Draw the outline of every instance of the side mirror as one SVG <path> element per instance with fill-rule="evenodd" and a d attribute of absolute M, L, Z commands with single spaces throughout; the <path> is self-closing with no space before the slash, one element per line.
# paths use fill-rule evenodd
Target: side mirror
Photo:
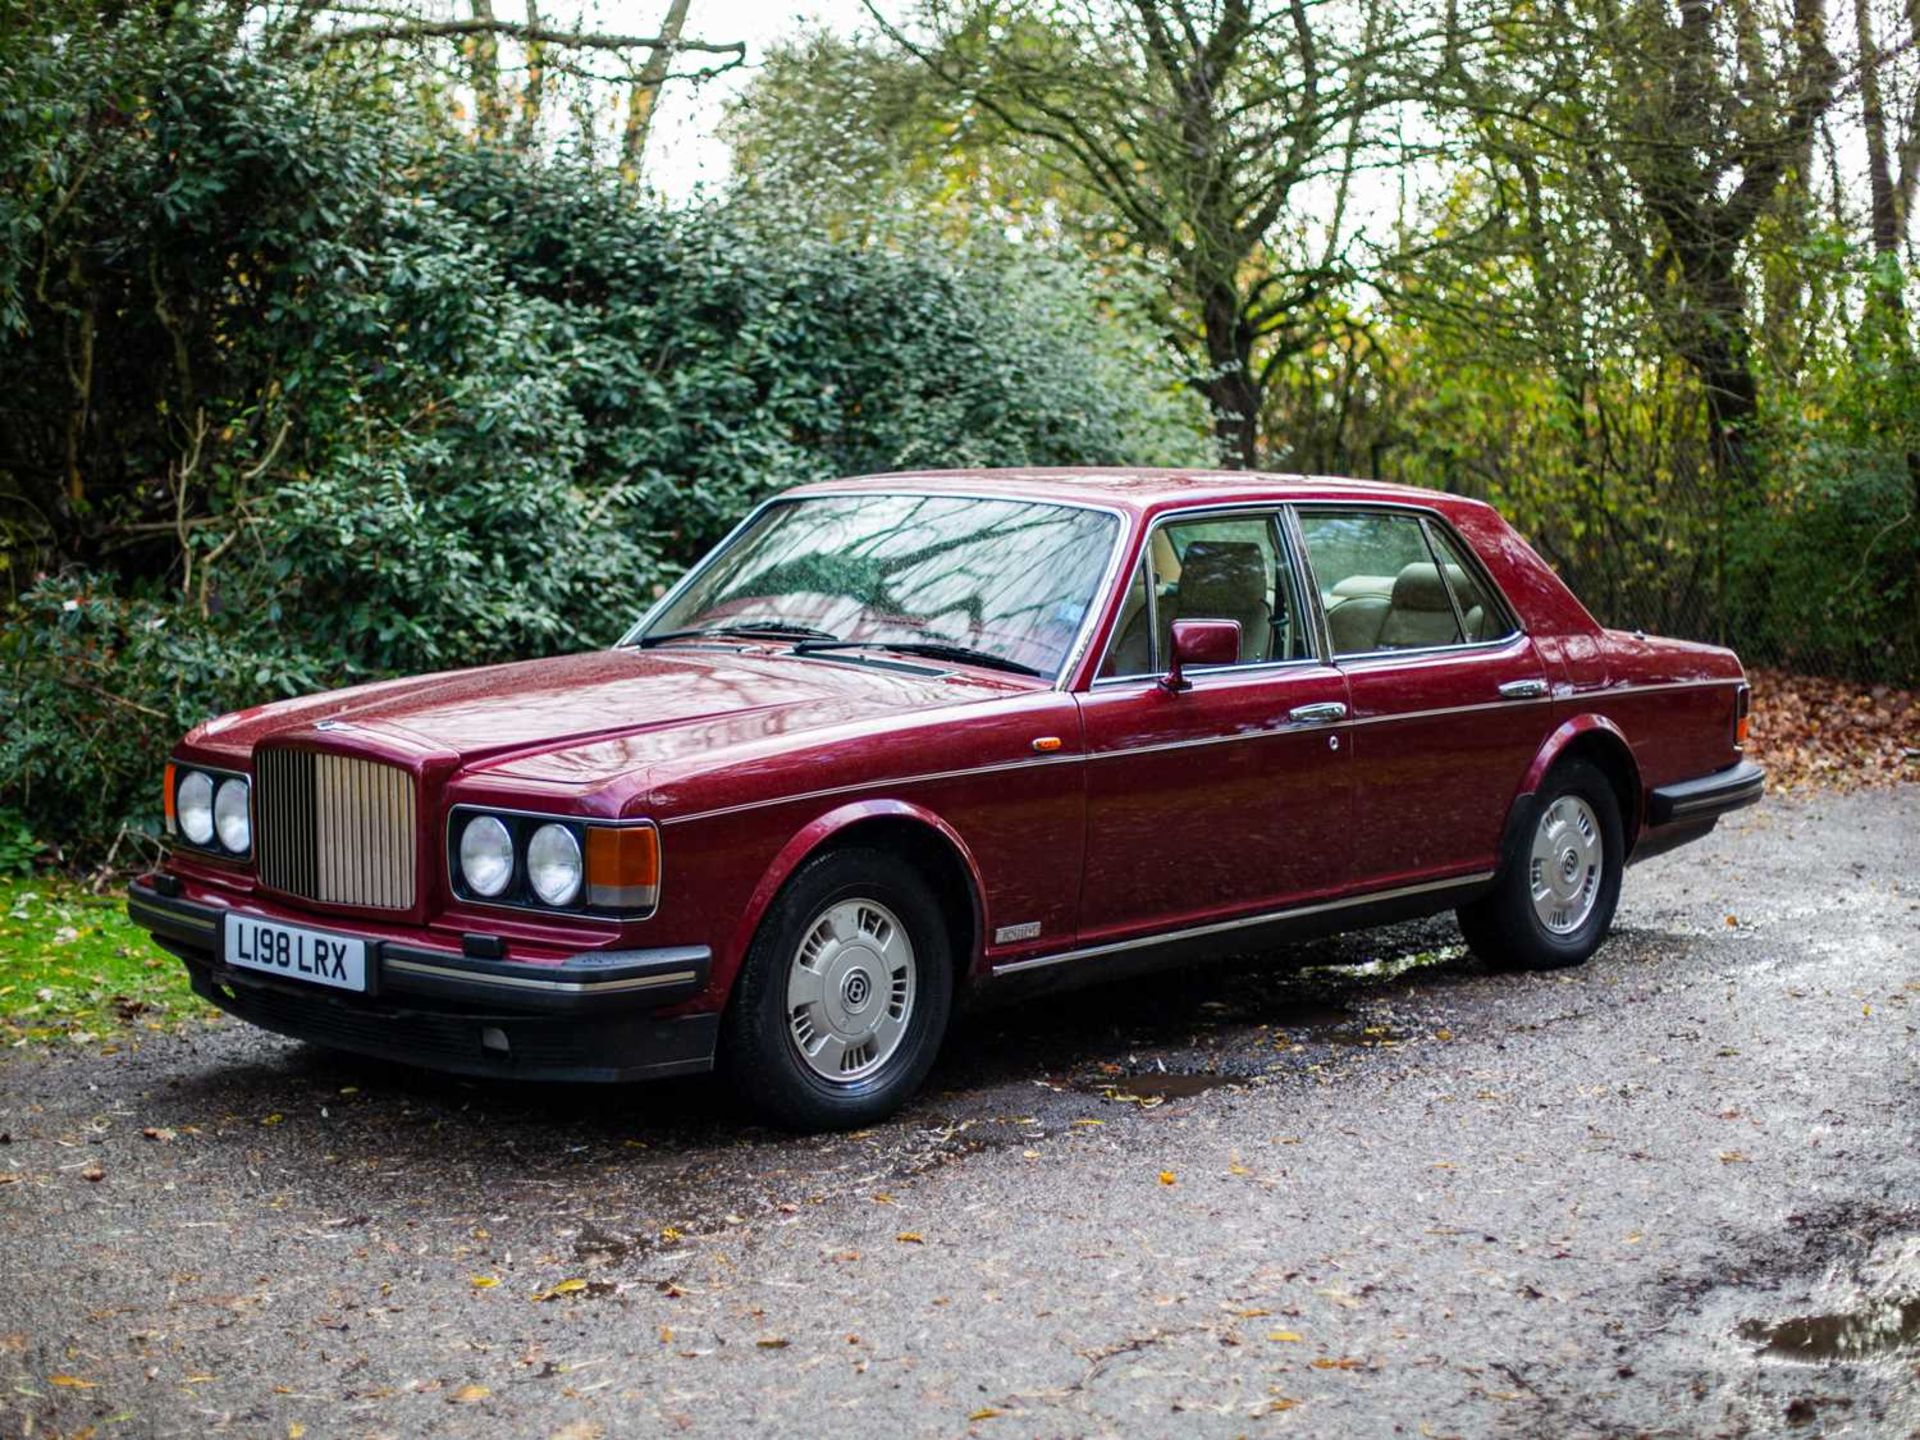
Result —
<path fill-rule="evenodd" d="M 1160 682 L 1167 691 L 1178 693 L 1191 687 L 1191 682 L 1185 679 L 1184 670 L 1189 667 L 1232 665 L 1239 660 L 1241 628 L 1237 621 L 1221 619 L 1175 620 L 1171 627 L 1170 655 L 1168 667 Z"/>

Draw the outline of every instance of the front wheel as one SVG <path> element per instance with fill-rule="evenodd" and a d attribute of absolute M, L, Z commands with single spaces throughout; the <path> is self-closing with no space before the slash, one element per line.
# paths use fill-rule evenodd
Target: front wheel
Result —
<path fill-rule="evenodd" d="M 1624 835 L 1618 799 L 1605 773 L 1586 761 L 1573 761 L 1556 767 L 1533 797 L 1505 856 L 1492 892 L 1458 911 L 1460 924 L 1471 948 L 1493 964 L 1516 969 L 1554 969 L 1582 963 L 1606 938 L 1617 904 L 1624 864 Z"/>
<path fill-rule="evenodd" d="M 749 1106 L 775 1123 L 805 1131 L 852 1128 L 884 1118 L 910 1099 L 930 1068 L 946 1028 L 951 995 L 952 947 L 940 906 L 920 873 L 896 857 L 867 848 L 847 848 L 816 856 L 801 865 L 764 917 L 743 967 L 723 1028 L 722 1053 L 730 1081 Z"/>

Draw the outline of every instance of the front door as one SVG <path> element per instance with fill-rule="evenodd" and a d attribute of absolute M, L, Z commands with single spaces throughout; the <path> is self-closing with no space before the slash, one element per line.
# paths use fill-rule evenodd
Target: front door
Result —
<path fill-rule="evenodd" d="M 1338 889 L 1347 863 L 1349 757 L 1346 678 L 1318 658 L 1296 566 L 1276 511 L 1173 515 L 1152 530 L 1095 683 L 1080 699 L 1086 749 L 1087 839 L 1079 937 L 1082 946 L 1192 927 L 1278 908 Z M 1240 662 L 1188 673 L 1192 687 L 1175 694 L 1160 683 L 1175 619 L 1231 619 L 1241 626 Z"/>

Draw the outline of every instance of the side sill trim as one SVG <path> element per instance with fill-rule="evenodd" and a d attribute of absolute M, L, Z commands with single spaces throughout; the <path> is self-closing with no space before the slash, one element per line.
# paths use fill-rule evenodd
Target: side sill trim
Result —
<path fill-rule="evenodd" d="M 995 977 L 1122 952 L 1230 932 L 1251 927 L 1438 891 L 1473 887 L 1493 880 L 1495 872 L 1485 871 L 1386 890 L 1371 891 L 1307 905 L 1289 907 L 1234 919 L 1146 935 L 1071 951 L 1019 960 L 994 966 L 991 972 Z"/>

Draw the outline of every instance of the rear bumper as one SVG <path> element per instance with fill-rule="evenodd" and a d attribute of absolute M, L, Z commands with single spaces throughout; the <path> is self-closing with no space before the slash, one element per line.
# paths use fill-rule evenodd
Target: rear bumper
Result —
<path fill-rule="evenodd" d="M 1764 791 L 1765 774 L 1761 767 L 1751 761 L 1743 760 L 1728 768 L 1706 776 L 1657 788 L 1651 792 L 1648 819 L 1654 827 L 1713 819 L 1728 812 L 1758 802 Z"/>
<path fill-rule="evenodd" d="M 465 1074 L 575 1081 L 619 1081 L 711 1070 L 720 1017 L 716 1014 L 664 1017 L 652 1013 L 697 995 L 706 987 L 712 956 L 704 947 L 588 952 L 551 964 L 483 958 L 385 939 L 368 939 L 368 991 L 355 994 L 230 966 L 224 960 L 224 909 L 162 894 L 149 883 L 137 880 L 128 891 L 129 916 L 187 965 L 195 992 L 228 1013 L 281 1034 L 353 1052 Z"/>
<path fill-rule="evenodd" d="M 1764 771 L 1751 761 L 1744 761 L 1704 777 L 1655 788 L 1649 796 L 1646 825 L 1640 830 L 1631 858 L 1634 863 L 1664 853 L 1711 833 L 1721 815 L 1757 802 L 1764 792 Z"/>

